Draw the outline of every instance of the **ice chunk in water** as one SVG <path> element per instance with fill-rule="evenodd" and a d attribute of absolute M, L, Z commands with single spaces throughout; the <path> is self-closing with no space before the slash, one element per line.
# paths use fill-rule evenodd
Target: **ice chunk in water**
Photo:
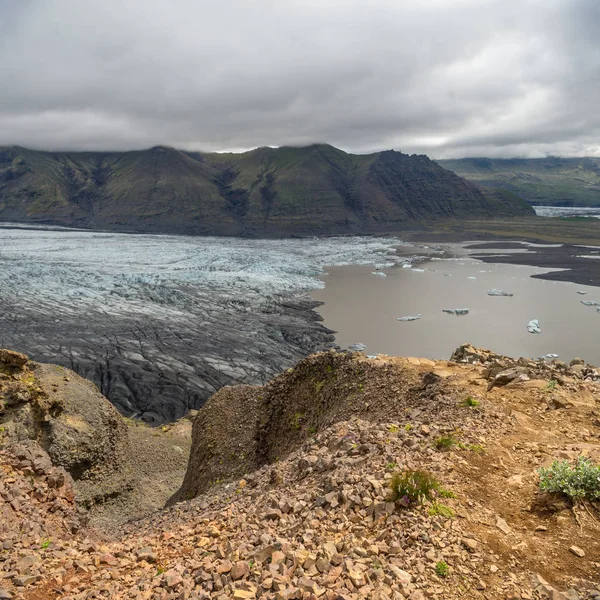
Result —
<path fill-rule="evenodd" d="M 538 320 L 530 320 L 527 325 L 527 329 L 529 333 L 541 333 L 541 331 Z"/>
<path fill-rule="evenodd" d="M 419 314 L 412 316 L 408 316 L 398 317 L 397 320 L 400 321 L 408 322 L 409 321 L 414 321 L 420 319 L 421 319 L 422 315 L 420 314 Z"/>
<path fill-rule="evenodd" d="M 499 289 L 493 288 L 489 290 L 488 290 L 487 294 L 490 296 L 503 296 L 512 297 L 514 293 L 509 293 Z"/>
<path fill-rule="evenodd" d="M 583 304 L 587 306 L 595 306 L 600 307 L 600 302 L 594 301 L 579 301 Z"/>
<path fill-rule="evenodd" d="M 388 276 L 386 274 L 379 271 L 373 271 L 372 274 L 384 278 Z"/>
<path fill-rule="evenodd" d="M 469 313 L 469 309 L 467 308 L 456 308 L 454 309 L 443 309 L 443 312 L 450 314 L 459 315 L 465 315 Z"/>
<path fill-rule="evenodd" d="M 348 345 L 348 349 L 352 351 L 363 351 L 366 349 L 366 345 L 362 343 L 355 343 L 349 346 Z"/>

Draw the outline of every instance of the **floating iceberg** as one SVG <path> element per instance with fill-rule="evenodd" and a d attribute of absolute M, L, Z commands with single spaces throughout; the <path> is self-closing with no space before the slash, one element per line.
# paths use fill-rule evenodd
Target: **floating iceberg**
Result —
<path fill-rule="evenodd" d="M 587 306 L 595 306 L 600 307 L 600 302 L 594 301 L 579 301 L 583 304 Z"/>
<path fill-rule="evenodd" d="M 373 271 L 372 274 L 384 278 L 388 276 L 386 274 L 379 271 Z"/>
<path fill-rule="evenodd" d="M 586 291 L 577 291 L 577 294 L 584 295 L 588 294 L 587 293 Z"/>
<path fill-rule="evenodd" d="M 467 308 L 456 308 L 454 309 L 443 309 L 443 312 L 450 314 L 459 315 L 465 315 L 469 313 L 469 309 Z"/>
<path fill-rule="evenodd" d="M 474 276 L 468 276 L 467 279 L 474 280 L 476 280 L 476 277 Z"/>
<path fill-rule="evenodd" d="M 489 296 L 501 296 L 512 297 L 513 293 L 506 292 L 502 290 L 494 288 L 490 289 L 487 293 Z"/>
<path fill-rule="evenodd" d="M 348 350 L 355 351 L 363 351 L 366 349 L 366 345 L 362 343 L 356 343 L 349 346 L 348 345 Z"/>
<path fill-rule="evenodd" d="M 541 333 L 541 331 L 538 320 L 530 320 L 527 325 L 527 329 L 529 333 Z"/>
<path fill-rule="evenodd" d="M 398 317 L 397 320 L 400 321 L 406 322 L 410 321 L 414 321 L 420 319 L 421 319 L 422 315 L 420 314 L 419 314 L 412 316 L 408 316 Z"/>

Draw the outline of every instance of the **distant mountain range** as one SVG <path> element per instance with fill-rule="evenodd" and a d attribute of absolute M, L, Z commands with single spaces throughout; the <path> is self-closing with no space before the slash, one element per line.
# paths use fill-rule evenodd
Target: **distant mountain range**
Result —
<path fill-rule="evenodd" d="M 600 158 L 587 157 L 579 158 L 567 158 L 549 157 L 541 159 L 506 159 L 468 158 L 453 160 L 442 160 L 436 161 L 442 166 L 475 183 L 488 187 L 509 190 L 533 205 L 579 206 L 600 206 Z"/>
<path fill-rule="evenodd" d="M 16 147 L 0 147 L 0 220 L 124 231 L 222 235 L 266 236 L 380 232 L 400 229 L 411 221 L 450 218 L 506 216 L 532 214 L 532 209 L 516 195 L 506 191 L 485 189 L 460 177 L 424 156 L 388 151 L 367 155 L 352 155 L 328 145 L 319 144 L 306 147 L 259 148 L 242 154 L 226 154 L 187 152 L 161 146 L 141 151 L 121 152 L 45 152 Z"/>

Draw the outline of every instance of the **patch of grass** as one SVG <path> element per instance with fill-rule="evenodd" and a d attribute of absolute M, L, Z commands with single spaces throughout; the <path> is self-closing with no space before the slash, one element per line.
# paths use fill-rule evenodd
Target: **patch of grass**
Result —
<path fill-rule="evenodd" d="M 470 396 L 469 396 L 463 401 L 462 405 L 468 407 L 477 407 L 480 405 L 480 401 Z"/>
<path fill-rule="evenodd" d="M 310 435 L 315 435 L 317 430 L 315 426 L 311 426 L 308 431 Z"/>
<path fill-rule="evenodd" d="M 483 445 L 479 444 L 468 444 L 460 442 L 459 441 L 458 446 L 460 449 L 469 451 L 473 452 L 477 454 L 482 454 L 486 452 L 485 448 Z"/>
<path fill-rule="evenodd" d="M 428 511 L 429 516 L 440 516 L 446 518 L 450 518 L 454 517 L 454 511 L 448 506 L 444 504 L 438 502 L 434 502 Z"/>
<path fill-rule="evenodd" d="M 162 566 L 159 566 L 157 569 L 156 575 L 158 576 L 164 573 L 166 569 Z"/>
<path fill-rule="evenodd" d="M 315 390 L 317 394 L 321 391 L 326 382 L 325 380 L 321 380 L 321 381 L 316 382 L 315 386 Z"/>
<path fill-rule="evenodd" d="M 46 540 L 41 543 L 41 547 L 42 549 L 46 549 L 50 546 L 51 542 L 51 540 Z"/>
<path fill-rule="evenodd" d="M 444 488 L 439 488 L 437 491 L 437 495 L 442 498 L 456 498 L 456 494 L 452 491 Z"/>
<path fill-rule="evenodd" d="M 386 468 L 390 470 L 396 469 L 397 468 L 397 464 L 394 462 L 389 462 L 386 464 Z"/>
<path fill-rule="evenodd" d="M 400 502 L 403 506 L 408 507 L 417 503 L 421 504 L 426 500 L 433 500 L 436 496 L 441 488 L 439 481 L 429 472 L 418 470 L 407 470 L 403 472 L 398 472 L 393 475 L 390 484 L 390 501 L 395 502 Z"/>
<path fill-rule="evenodd" d="M 388 428 L 388 432 L 392 433 L 396 433 L 399 431 L 399 427 L 396 425 L 390 425 Z"/>
<path fill-rule="evenodd" d="M 434 441 L 434 445 L 437 450 L 443 451 L 448 450 L 454 446 L 458 443 L 453 433 L 448 435 L 444 435 L 439 437 Z"/>
<path fill-rule="evenodd" d="M 449 565 L 444 561 L 440 561 L 436 563 L 435 571 L 436 569 L 436 574 L 441 577 L 448 577 L 450 572 Z"/>
<path fill-rule="evenodd" d="M 408 423 L 404 425 L 404 430 L 408 432 L 412 430 L 413 429 L 413 425 L 409 423 Z"/>
<path fill-rule="evenodd" d="M 546 387 L 545 389 L 548 391 L 552 391 L 556 388 L 557 384 L 557 381 L 553 379 L 552 379 L 547 382 Z"/>
<path fill-rule="evenodd" d="M 551 466 L 546 468 L 542 467 L 538 471 L 540 479 L 539 487 L 542 492 L 562 494 L 574 502 L 585 500 L 600 500 L 600 465 L 595 465 L 589 458 L 580 456 L 573 466 L 566 460 L 553 462 Z"/>
<path fill-rule="evenodd" d="M 296 412 L 293 417 L 292 420 L 291 425 L 293 429 L 299 430 L 301 427 L 302 421 L 304 418 L 304 413 L 300 412 Z"/>

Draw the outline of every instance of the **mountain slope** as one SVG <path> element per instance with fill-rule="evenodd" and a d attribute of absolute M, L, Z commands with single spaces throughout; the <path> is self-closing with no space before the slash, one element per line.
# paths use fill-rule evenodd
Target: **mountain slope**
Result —
<path fill-rule="evenodd" d="M 131 231 L 227 235 L 276 235 L 389 231 L 415 219 L 523 215 L 531 212 L 524 202 L 511 194 L 484 190 L 444 169 L 426 157 L 389 151 L 368 155 L 352 155 L 327 145 L 320 144 L 301 148 L 261 148 L 241 154 L 208 154 L 180 151 L 166 147 L 124 153 L 44 152 L 15 147 L 0 148 L 0 220 Z"/>
<path fill-rule="evenodd" d="M 541 492 L 537 470 L 560 459 L 573 463 L 580 454 L 597 464 L 600 454 L 595 415 L 600 372 L 588 364 L 516 360 L 465 344 L 448 361 L 328 352 L 313 355 L 262 387 L 237 386 L 222 389 L 195 416 L 192 432 L 181 422 L 171 430 L 147 430 L 126 419 L 119 437 L 133 449 L 125 475 L 132 487 L 98 498 L 94 507 L 80 503 L 83 480 L 72 477 L 43 448 L 44 440 L 16 439 L 12 433 L 30 402 L 27 396 L 44 392 L 57 405 L 73 383 L 81 388 L 85 381 L 37 380 L 40 365 L 11 366 L 0 381 L 0 396 L 13 412 L 17 394 L 18 411 L 2 424 L 9 430 L 8 440 L 0 434 L 0 530 L 2 540 L 0 598 L 27 600 L 86 600 L 97 598 L 163 600 L 282 599 L 359 600 L 515 600 L 519 599 L 594 600 L 600 593 L 597 560 L 600 550 L 600 526 L 597 501 L 571 503 L 566 496 Z M 139 502 L 122 501 L 139 489 L 142 501 L 156 493 L 139 458 L 156 456 L 156 476 L 172 486 L 176 477 L 164 478 L 170 470 L 178 474 L 182 456 L 191 445 L 190 461 L 177 506 L 156 511 L 146 504 L 141 519 Z M 70 425 L 72 448 L 91 425 L 84 415 L 62 414 L 57 417 Z M 404 495 L 392 491 L 405 476 Z M 419 495 L 409 482 L 423 481 Z M 10 359 L 26 357 L 5 351 Z M 96 394 L 95 402 L 109 404 Z"/>
<path fill-rule="evenodd" d="M 438 160 L 439 164 L 463 177 L 480 185 L 508 190 L 534 205 L 581 206 L 600 206 L 600 158 L 563 158 L 550 157 L 542 159 L 504 159 L 468 158 L 453 160 Z"/>

